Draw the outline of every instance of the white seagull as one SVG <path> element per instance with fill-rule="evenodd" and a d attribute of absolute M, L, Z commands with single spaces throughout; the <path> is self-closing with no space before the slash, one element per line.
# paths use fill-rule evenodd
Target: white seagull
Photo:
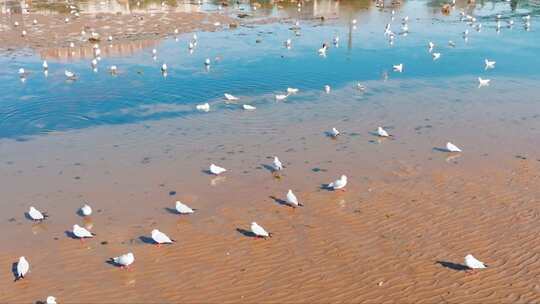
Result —
<path fill-rule="evenodd" d="M 434 61 L 439 59 L 441 55 L 441 53 L 435 52 L 436 53 L 432 53 L 432 57 Z"/>
<path fill-rule="evenodd" d="M 326 85 L 324 86 L 324 90 L 328 95 L 330 93 L 331 89 L 332 88 L 328 85 Z"/>
<path fill-rule="evenodd" d="M 24 256 L 21 256 L 17 264 L 17 274 L 16 281 L 24 278 L 25 276 L 29 271 L 30 266 L 29 263 Z"/>
<path fill-rule="evenodd" d="M 472 270 L 477 269 L 483 269 L 488 267 L 489 266 L 485 264 L 479 260 L 474 257 L 473 255 L 469 254 L 466 256 L 465 257 L 465 265 Z"/>
<path fill-rule="evenodd" d="M 380 137 L 388 137 L 390 136 L 388 132 L 381 127 L 379 126 L 377 130 L 377 135 Z"/>
<path fill-rule="evenodd" d="M 80 209 L 80 214 L 82 214 L 84 216 L 90 216 L 92 213 L 92 209 L 88 204 L 84 204 Z"/>
<path fill-rule="evenodd" d="M 252 110 L 256 110 L 256 107 L 251 105 L 245 104 L 242 106 L 244 110 L 249 110 L 247 111 Z"/>
<path fill-rule="evenodd" d="M 25 77 L 26 73 L 25 69 L 23 68 L 19 68 L 19 71 L 18 72 L 20 77 Z"/>
<path fill-rule="evenodd" d="M 70 80 L 72 80 L 76 79 L 76 77 L 75 73 L 72 72 L 68 70 L 64 70 L 66 71 L 64 73 L 66 77 Z"/>
<path fill-rule="evenodd" d="M 340 135 L 341 133 L 334 127 L 329 133 L 330 136 L 335 138 L 336 137 Z"/>
<path fill-rule="evenodd" d="M 435 45 L 433 42 L 429 41 L 428 44 L 428 51 L 430 52 L 434 49 Z"/>
<path fill-rule="evenodd" d="M 48 218 L 47 214 L 45 214 L 36 209 L 35 207 L 31 206 L 30 207 L 28 213 L 28 215 L 32 220 L 37 221 L 43 221 L 47 216 Z"/>
<path fill-rule="evenodd" d="M 224 95 L 226 100 L 231 101 L 235 101 L 239 100 L 239 98 L 230 94 L 226 93 Z"/>
<path fill-rule="evenodd" d="M 288 203 L 293 207 L 303 206 L 303 204 L 299 203 L 299 202 L 296 196 L 292 191 L 290 188 L 286 196 L 287 203 Z"/>
<path fill-rule="evenodd" d="M 85 238 L 91 238 L 95 236 L 95 235 L 96 234 L 92 233 L 85 228 L 82 227 L 76 224 L 72 226 L 74 227 L 73 228 L 72 232 L 75 237 L 81 239 L 79 240 L 83 240 Z"/>
<path fill-rule="evenodd" d="M 209 170 L 212 174 L 217 175 L 219 175 L 227 171 L 227 169 L 218 166 L 214 164 L 211 164 L 209 168 Z"/>
<path fill-rule="evenodd" d="M 114 75 L 117 73 L 117 67 L 116 65 L 112 65 L 110 68 L 110 73 Z"/>
<path fill-rule="evenodd" d="M 298 88 L 294 88 L 288 87 L 287 89 L 287 93 L 290 94 L 295 94 L 299 92 L 299 89 Z"/>
<path fill-rule="evenodd" d="M 153 239 L 156 243 L 157 244 L 171 244 L 176 241 L 171 239 L 165 234 L 157 229 L 153 229 L 151 233 L 152 240 Z"/>
<path fill-rule="evenodd" d="M 44 70 L 47 70 L 48 68 L 48 64 L 46 60 L 44 60 L 42 66 Z"/>
<path fill-rule="evenodd" d="M 275 171 L 279 171 L 283 170 L 283 167 L 281 162 L 277 156 L 275 156 L 273 160 L 273 170 Z"/>
<path fill-rule="evenodd" d="M 462 150 L 458 147 L 452 143 L 451 142 L 447 142 L 446 147 L 447 151 L 450 152 L 462 152 Z"/>
<path fill-rule="evenodd" d="M 210 106 L 209 103 L 206 103 L 202 104 L 196 105 L 196 109 L 200 111 L 207 112 L 210 110 Z"/>
<path fill-rule="evenodd" d="M 396 73 L 397 72 L 401 73 L 403 70 L 403 64 L 401 63 L 402 64 L 394 65 L 393 64 L 393 69 Z"/>
<path fill-rule="evenodd" d="M 251 230 L 255 236 L 262 238 L 272 237 L 270 236 L 273 235 L 265 230 L 265 229 L 255 222 L 252 222 L 251 225 Z"/>
<path fill-rule="evenodd" d="M 49 304 L 57 304 L 56 299 L 54 296 L 49 296 L 46 298 L 46 302 L 44 303 Z"/>
<path fill-rule="evenodd" d="M 496 61 L 491 61 L 487 59 L 484 60 L 485 66 L 486 71 L 487 69 L 491 69 L 495 68 Z"/>
<path fill-rule="evenodd" d="M 285 100 L 288 96 L 289 95 L 281 94 L 277 94 L 279 95 L 275 95 L 276 102 L 277 101 L 281 101 Z"/>
<path fill-rule="evenodd" d="M 211 62 L 209 58 L 206 58 L 205 63 L 204 61 L 205 66 L 210 66 Z"/>
<path fill-rule="evenodd" d="M 327 187 L 334 190 L 342 189 L 343 191 L 346 189 L 344 189 L 347 184 L 347 177 L 346 175 L 342 175 L 339 179 L 335 180 L 335 181 L 328 184 Z"/>
<path fill-rule="evenodd" d="M 489 86 L 490 82 L 490 79 L 483 79 L 480 77 L 478 77 L 479 86 L 477 87 Z"/>
<path fill-rule="evenodd" d="M 111 261 L 116 264 L 123 268 L 127 268 L 133 263 L 135 259 L 133 253 L 129 252 L 129 253 L 124 254 L 117 257 L 111 258 L 110 262 Z"/>
<path fill-rule="evenodd" d="M 177 201 L 175 207 L 178 213 L 183 214 L 190 214 L 194 213 L 194 210 L 188 206 L 184 204 L 179 201 Z"/>
<path fill-rule="evenodd" d="M 166 63 L 163 63 L 161 67 L 161 71 L 165 73 L 167 71 L 168 67 Z"/>

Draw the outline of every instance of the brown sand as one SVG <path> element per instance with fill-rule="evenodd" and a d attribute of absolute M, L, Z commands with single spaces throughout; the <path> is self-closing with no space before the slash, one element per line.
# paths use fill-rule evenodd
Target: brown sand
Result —
<path fill-rule="evenodd" d="M 536 303 L 540 301 L 540 237 L 538 201 L 540 187 L 537 131 L 540 127 L 535 100 L 505 104 L 514 90 L 500 91 L 489 109 L 466 93 L 462 96 L 466 103 L 432 101 L 449 93 L 442 89 L 427 89 L 422 96 L 402 91 L 399 103 L 391 98 L 373 103 L 339 103 L 339 97 L 356 94 L 349 88 L 322 103 L 277 104 L 259 108 L 254 112 L 225 111 L 134 125 L 106 127 L 48 135 L 25 142 L 4 141 L 0 143 L 3 196 L 0 222 L 2 250 L 0 254 L 0 298 L 4 302 L 31 302 L 54 294 L 62 303 L 75 302 L 259 302 Z M 157 248 L 141 240 L 157 227 L 179 241 L 176 245 Z M 91 226 L 97 237 L 82 244 L 63 233 L 76 223 Z M 122 271 L 106 263 L 107 258 L 133 250 L 136 260 L 132 271 Z M 470 276 L 457 269 L 469 252 L 491 266 Z M 22 281 L 14 283 L 9 268 L 23 254 L 31 262 L 31 273 Z M 275 234 L 270 240 L 257 240 L 241 233 L 254 220 Z M 331 192 L 318 188 L 345 172 L 351 183 L 346 192 Z M 47 211 L 51 216 L 45 223 L 33 224 L 22 216 L 30 204 Z M 278 204 L 272 197 L 282 199 L 290 187 L 306 206 L 295 210 Z M 263 167 L 277 154 L 286 166 L 281 179 L 276 179 Z M 178 199 L 199 210 L 192 216 L 179 216 L 168 211 Z M 450 155 L 432 149 L 443 145 L 449 137 L 466 151 L 460 155 Z M 368 132 L 384 121 L 396 138 L 380 141 Z M 212 161 L 231 170 L 221 177 L 212 177 L 202 172 Z M 96 210 L 91 219 L 84 220 L 74 213 L 87 200 Z M 346 133 L 335 141 L 322 134 L 333 125 Z M 533 86 L 525 83 L 519 90 L 526 96 Z M 304 114 L 293 120 L 286 114 L 294 111 Z"/>

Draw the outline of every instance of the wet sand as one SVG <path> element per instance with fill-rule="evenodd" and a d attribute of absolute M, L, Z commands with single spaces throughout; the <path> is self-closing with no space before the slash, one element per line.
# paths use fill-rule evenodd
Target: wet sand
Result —
<path fill-rule="evenodd" d="M 214 31 L 237 26 L 239 19 L 223 14 L 204 12 L 171 12 L 117 14 L 98 13 L 94 14 L 82 14 L 78 17 L 64 14 L 4 14 L 0 15 L 0 34 L 3 38 L 0 42 L 0 48 L 6 49 L 21 48 L 30 48 L 40 50 L 50 48 L 69 47 L 70 43 L 74 43 L 77 49 L 94 44 L 90 41 L 92 30 L 100 35 L 100 44 L 111 44 L 124 43 L 142 40 L 157 40 L 174 34 L 177 29 L 179 34 L 197 31 Z M 21 35 L 23 30 L 27 32 L 26 36 Z M 109 35 L 113 37 L 112 41 L 107 40 Z M 33 24 L 33 20 L 37 20 L 37 24 Z M 68 23 L 64 20 L 68 18 Z M 16 21 L 19 25 L 15 26 Z"/>
<path fill-rule="evenodd" d="M 0 242 L 4 245 L 0 257 L 0 298 L 7 302 L 32 302 L 51 294 L 63 302 L 307 302 L 531 303 L 540 301 L 540 271 L 538 211 L 540 157 L 538 153 L 540 118 L 534 98 L 512 103 L 512 91 L 499 88 L 460 94 L 460 100 L 442 99 L 449 93 L 444 85 L 416 92 L 402 88 L 422 85 L 410 80 L 406 83 L 366 84 L 371 89 L 387 92 L 384 99 L 366 102 L 352 86 L 326 94 L 309 92 L 318 103 L 289 101 L 260 107 L 254 112 L 243 112 L 232 104 L 228 110 L 131 125 L 111 126 L 51 134 L 20 142 L 2 140 L 0 147 L 3 192 Z M 31 262 L 31 274 L 16 284 L 7 268 L 23 254 Z M 98 237 L 83 244 L 64 235 L 75 222 L 91 227 Z M 105 263 L 108 258 L 133 250 L 136 260 L 131 271 L 123 271 Z M 462 270 L 463 257 L 470 252 L 491 266 L 470 276 Z M 157 248 L 145 240 L 155 227 L 179 241 L 174 245 Z M 346 192 L 330 192 L 319 186 L 347 173 L 350 182 Z M 30 204 L 49 212 L 49 220 L 36 225 L 23 217 Z M 244 234 L 253 220 L 275 234 L 269 240 L 259 240 Z M 279 203 L 288 189 L 293 189 L 305 207 L 294 210 Z M 270 164 L 272 155 L 278 155 L 286 167 L 281 178 L 276 180 L 265 166 Z M 192 216 L 180 216 L 169 212 L 178 199 L 199 210 Z M 214 177 L 204 173 L 211 161 L 230 170 L 224 176 Z M 449 139 L 463 148 L 465 153 L 454 155 L 438 151 Z M 89 202 L 96 212 L 91 219 L 83 219 L 75 213 L 84 202 Z M 535 96 L 534 82 L 523 81 L 516 89 L 524 96 Z M 381 124 L 395 137 L 382 141 L 370 133 Z M 326 137 L 323 132 L 335 126 L 345 134 L 336 140 Z M 340 102 L 352 96 L 358 96 L 355 102 Z"/>

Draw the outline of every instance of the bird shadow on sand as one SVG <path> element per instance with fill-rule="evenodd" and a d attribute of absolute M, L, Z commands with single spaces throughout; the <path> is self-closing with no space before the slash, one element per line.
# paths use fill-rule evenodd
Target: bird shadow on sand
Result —
<path fill-rule="evenodd" d="M 240 228 L 237 228 L 236 231 L 244 236 L 254 238 L 258 237 L 252 232 L 251 231 Z"/>
<path fill-rule="evenodd" d="M 175 208 L 165 207 L 164 210 L 169 213 L 172 214 L 176 215 L 180 215 L 180 214 Z"/>
<path fill-rule="evenodd" d="M 146 236 L 140 236 L 139 239 L 142 243 L 146 244 L 150 244 L 154 245 L 156 244 L 154 240 L 150 237 Z"/>
<path fill-rule="evenodd" d="M 334 189 L 330 187 L 328 183 L 324 183 L 326 184 L 321 184 L 319 188 L 319 189 L 332 192 L 336 191 Z"/>
<path fill-rule="evenodd" d="M 445 261 L 437 261 L 436 264 L 439 264 L 444 267 L 450 269 L 457 271 L 465 271 L 469 270 L 469 267 L 466 266 L 461 264 Z"/>
<path fill-rule="evenodd" d="M 78 239 L 74 234 L 72 231 L 70 231 L 66 230 L 65 232 L 64 230 L 64 233 L 67 237 L 75 240 Z"/>
<path fill-rule="evenodd" d="M 274 167 L 271 166 L 267 164 L 261 164 L 262 167 L 267 170 L 271 173 L 274 173 L 275 171 Z"/>
<path fill-rule="evenodd" d="M 111 258 L 107 260 L 106 259 L 105 263 L 117 268 L 121 267 L 122 266 L 114 262 L 112 258 Z"/>
<path fill-rule="evenodd" d="M 11 266 L 11 271 L 13 275 L 14 279 L 14 282 L 17 282 L 19 279 L 17 269 L 18 262 L 13 262 Z"/>
<path fill-rule="evenodd" d="M 271 196 L 268 198 L 271 198 L 274 202 L 283 206 L 292 207 L 294 207 L 291 204 L 284 200 L 276 197 L 275 196 Z"/>
<path fill-rule="evenodd" d="M 338 136 L 334 136 L 332 132 L 328 131 L 324 131 L 323 133 L 325 136 L 335 140 L 337 140 L 337 138 L 342 134 L 341 132 Z"/>
<path fill-rule="evenodd" d="M 211 172 L 211 171 L 207 169 L 205 169 L 201 170 L 202 173 L 212 176 L 217 176 Z"/>
<path fill-rule="evenodd" d="M 447 153 L 451 152 L 448 149 L 439 147 L 435 147 L 431 150 L 438 152 Z"/>

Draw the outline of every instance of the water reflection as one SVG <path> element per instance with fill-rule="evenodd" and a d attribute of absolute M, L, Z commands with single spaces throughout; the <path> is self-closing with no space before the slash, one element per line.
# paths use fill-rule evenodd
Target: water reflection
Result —
<path fill-rule="evenodd" d="M 40 57 L 45 60 L 53 60 L 66 62 L 81 59 L 85 59 L 94 58 L 94 50 L 92 44 L 86 44 L 71 48 L 72 47 L 49 48 L 40 50 L 39 53 Z M 159 44 L 159 40 L 142 40 L 138 41 L 128 41 L 116 42 L 109 44 L 105 44 L 100 47 L 101 52 L 100 56 L 105 57 L 110 57 L 131 56 L 139 52 L 144 49 L 154 48 Z"/>

